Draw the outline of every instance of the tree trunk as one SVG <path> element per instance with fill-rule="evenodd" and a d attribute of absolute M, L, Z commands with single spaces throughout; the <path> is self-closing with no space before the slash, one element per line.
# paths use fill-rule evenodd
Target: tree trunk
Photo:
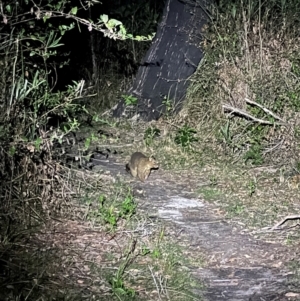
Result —
<path fill-rule="evenodd" d="M 114 108 L 113 115 L 117 117 L 124 116 L 131 117 L 137 114 L 142 118 L 146 120 L 158 119 L 163 114 L 167 112 L 171 107 L 178 111 L 181 107 L 189 82 L 189 78 L 195 71 L 199 63 L 203 56 L 203 52 L 200 48 L 200 44 L 202 37 L 201 30 L 207 22 L 207 13 L 205 9 L 211 0 L 193 0 L 187 1 L 171 0 L 167 0 L 164 10 L 163 16 L 152 44 L 139 68 L 136 78 L 128 94 L 138 98 L 138 105 L 134 108 L 126 107 L 123 100 Z"/>

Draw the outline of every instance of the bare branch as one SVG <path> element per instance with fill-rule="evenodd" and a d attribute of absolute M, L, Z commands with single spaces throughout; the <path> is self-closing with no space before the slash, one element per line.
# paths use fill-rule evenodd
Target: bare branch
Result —
<path fill-rule="evenodd" d="M 245 98 L 246 103 L 254 105 L 260 108 L 261 109 L 266 113 L 270 115 L 276 119 L 281 121 L 282 123 L 287 124 L 284 120 L 274 113 L 268 109 L 264 107 L 260 104 L 247 98 Z"/>
<path fill-rule="evenodd" d="M 293 220 L 300 219 L 300 215 L 290 215 L 292 216 L 288 216 L 283 219 L 272 227 L 271 230 L 280 230 L 280 228 L 277 228 L 282 225 L 287 221 L 290 220 Z"/>
<path fill-rule="evenodd" d="M 223 104 L 222 106 L 224 110 L 227 110 L 231 112 L 232 113 L 236 113 L 243 116 L 247 117 L 247 118 L 252 120 L 261 124 L 272 125 L 280 125 L 280 124 L 272 122 L 257 118 L 242 110 L 237 108 L 235 108 L 226 104 Z"/>

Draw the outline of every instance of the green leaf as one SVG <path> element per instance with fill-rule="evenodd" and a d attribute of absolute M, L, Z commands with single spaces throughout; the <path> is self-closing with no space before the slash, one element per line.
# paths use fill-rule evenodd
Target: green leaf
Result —
<path fill-rule="evenodd" d="M 100 18 L 104 23 L 107 23 L 108 21 L 108 15 L 104 14 L 105 15 L 101 15 Z"/>
<path fill-rule="evenodd" d="M 12 156 L 15 154 L 16 150 L 16 149 L 13 145 L 9 150 L 9 155 Z"/>
<path fill-rule="evenodd" d="M 126 35 L 127 32 L 126 29 L 122 23 L 120 26 L 120 31 L 122 35 Z"/>
<path fill-rule="evenodd" d="M 121 295 L 126 295 L 126 291 L 124 289 L 120 288 L 116 288 L 115 291 L 115 292 L 120 294 Z"/>
<path fill-rule="evenodd" d="M 122 25 L 122 22 L 118 20 L 114 19 L 110 19 L 108 23 L 110 27 L 111 26 L 116 27 L 116 26 L 121 25 Z"/>
<path fill-rule="evenodd" d="M 77 7 L 73 7 L 71 10 L 71 14 L 76 15 L 78 10 L 78 8 Z"/>
<path fill-rule="evenodd" d="M 11 7 L 12 6 L 8 5 L 5 7 L 8 13 L 11 13 Z"/>
<path fill-rule="evenodd" d="M 34 145 L 35 143 L 35 148 L 39 151 L 40 150 L 40 146 L 42 142 L 42 139 L 39 137 L 35 140 Z"/>

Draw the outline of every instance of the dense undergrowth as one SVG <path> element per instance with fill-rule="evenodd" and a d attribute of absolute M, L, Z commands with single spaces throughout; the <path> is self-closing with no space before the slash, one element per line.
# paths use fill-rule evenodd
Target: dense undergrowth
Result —
<path fill-rule="evenodd" d="M 261 165 L 265 163 L 294 163 L 298 160 L 300 99 L 299 98 L 299 42 L 297 26 L 300 9 L 298 1 L 273 1 L 269 2 L 255 1 L 221 1 L 218 8 L 212 10 L 212 22 L 205 32 L 205 38 L 203 44 L 205 52 L 205 57 L 192 80 L 186 106 L 187 121 L 197 129 L 202 137 L 208 140 L 216 151 L 225 152 L 230 157 L 248 164 Z"/>

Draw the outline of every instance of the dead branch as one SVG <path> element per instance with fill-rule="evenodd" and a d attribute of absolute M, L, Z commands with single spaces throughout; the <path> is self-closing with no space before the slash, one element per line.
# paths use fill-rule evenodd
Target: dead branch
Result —
<path fill-rule="evenodd" d="M 280 125 L 280 124 L 273 122 L 272 122 L 257 118 L 242 110 L 237 108 L 235 108 L 226 104 L 223 104 L 222 106 L 224 110 L 227 110 L 231 112 L 232 113 L 236 113 L 246 117 L 249 119 L 250 119 L 261 124 L 272 125 Z"/>
<path fill-rule="evenodd" d="M 282 225 L 287 221 L 290 220 L 293 220 L 300 219 L 300 215 L 290 215 L 292 216 L 288 216 L 283 219 L 272 227 L 271 230 L 280 230 L 280 228 L 277 228 Z"/>
<path fill-rule="evenodd" d="M 284 125 L 285 124 L 287 123 L 281 118 L 277 115 L 268 109 L 264 107 L 260 104 L 247 98 L 245 98 L 246 103 L 257 106 L 258 107 L 261 109 L 266 113 L 270 115 L 276 119 L 281 121 Z"/>

